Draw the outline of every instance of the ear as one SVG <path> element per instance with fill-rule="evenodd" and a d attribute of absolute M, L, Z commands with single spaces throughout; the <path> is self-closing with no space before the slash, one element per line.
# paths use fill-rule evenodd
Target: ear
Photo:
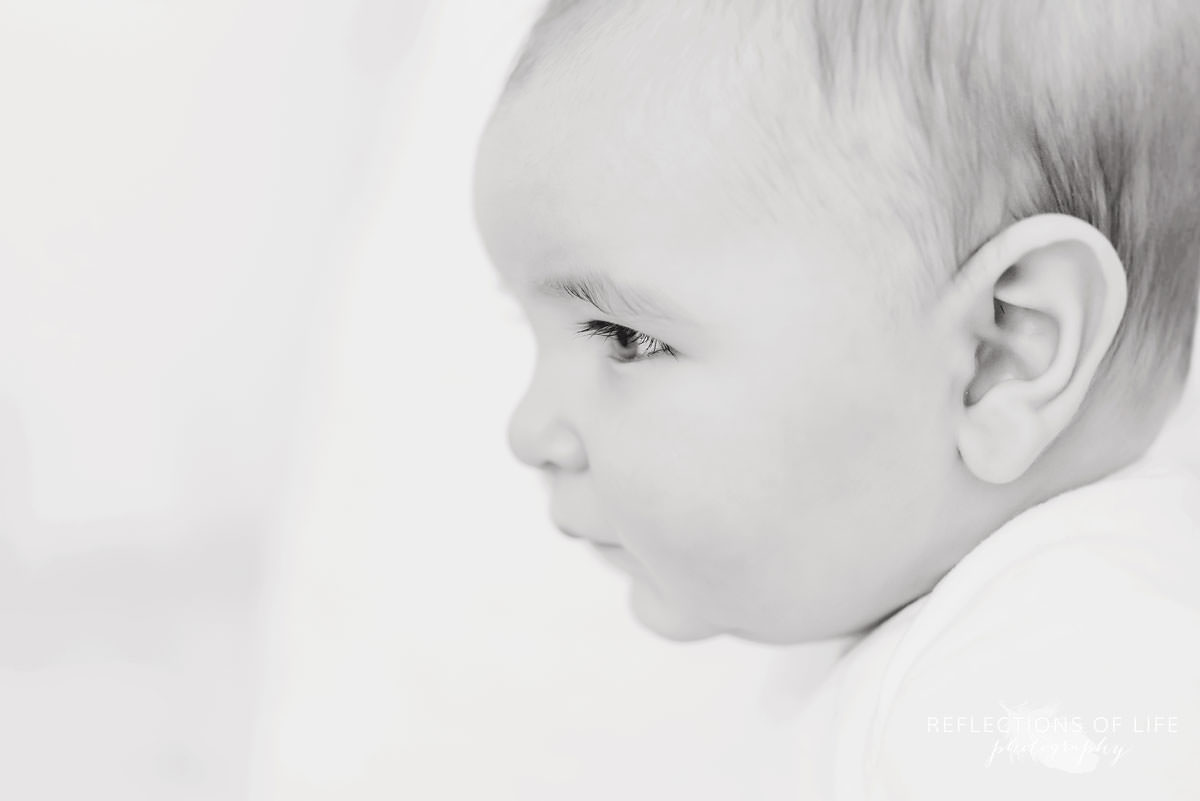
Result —
<path fill-rule="evenodd" d="M 1126 307 L 1126 275 L 1119 257 L 1106 237 L 1088 223 L 1068 215 L 1048 214 L 1022 219 L 992 238 L 964 264 L 942 311 L 949 314 L 954 336 L 966 336 L 974 351 L 974 363 L 963 383 L 963 406 L 956 432 L 957 448 L 967 468 L 981 480 L 998 484 L 1010 482 L 1023 475 L 1077 414 L 1103 358 L 1113 341 Z"/>

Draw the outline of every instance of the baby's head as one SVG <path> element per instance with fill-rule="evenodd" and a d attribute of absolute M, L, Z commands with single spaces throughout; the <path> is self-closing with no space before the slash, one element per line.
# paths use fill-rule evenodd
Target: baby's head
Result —
<path fill-rule="evenodd" d="M 630 573 L 636 616 L 661 635 L 682 641 L 724 632 L 763 642 L 799 642 L 862 630 L 923 593 L 984 537 L 1028 506 L 1126 465 L 1146 449 L 1178 397 L 1189 361 L 1200 261 L 1200 16 L 1196 2 L 717 0 L 701 3 L 577 0 L 552 3 L 535 28 L 479 148 L 476 190 L 478 222 L 494 262 L 532 323 L 538 345 L 536 370 L 508 430 L 515 454 L 550 478 L 552 518 L 563 531 L 600 543 L 603 555 Z"/>

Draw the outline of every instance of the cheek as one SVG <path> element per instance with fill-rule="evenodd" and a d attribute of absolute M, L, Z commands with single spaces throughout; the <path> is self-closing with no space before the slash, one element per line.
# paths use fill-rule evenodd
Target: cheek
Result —
<path fill-rule="evenodd" d="M 629 422 L 609 432 L 590 456 L 595 489 L 617 535 L 666 591 L 710 608 L 729 604 L 732 594 L 742 594 L 765 559 L 790 538 L 792 510 L 783 505 L 796 499 L 787 490 L 793 483 L 785 449 L 780 448 L 780 415 L 776 407 L 730 394 L 715 396 L 712 392 L 683 394 L 675 403 L 663 396 L 626 418 Z"/>
<path fill-rule="evenodd" d="M 719 384 L 737 389 L 651 393 L 598 439 L 590 454 L 594 487 L 616 535 L 667 594 L 717 622 L 777 621 L 831 604 L 848 604 L 845 593 L 876 577 L 867 574 L 899 562 L 890 558 L 867 563 L 864 554 L 885 554 L 904 541 L 901 509 L 920 491 L 912 482 L 923 475 L 918 444 L 929 438 L 913 429 L 915 407 L 896 404 L 904 375 L 866 367 L 839 381 L 779 383 L 777 375 L 747 373 Z"/>
<path fill-rule="evenodd" d="M 603 505 L 612 512 L 620 534 L 634 550 L 642 550 L 647 557 L 655 554 L 672 555 L 682 559 L 697 559 L 726 543 L 720 533 L 726 529 L 727 505 L 736 493 L 737 455 L 724 443 L 710 431 L 677 416 L 647 432 L 627 432 L 627 441 L 611 440 L 612 464 L 595 457 L 591 466 Z"/>

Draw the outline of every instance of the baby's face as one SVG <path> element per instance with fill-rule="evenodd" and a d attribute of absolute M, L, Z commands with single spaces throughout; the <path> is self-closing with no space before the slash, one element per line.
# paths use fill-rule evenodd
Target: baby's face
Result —
<path fill-rule="evenodd" d="M 559 528 L 583 538 L 629 575 L 634 612 L 645 625 L 670 639 L 694 639 L 724 632 L 763 642 L 798 642 L 846 633 L 872 623 L 923 591 L 948 563 L 937 520 L 945 507 L 955 453 L 950 430 L 955 400 L 931 334 L 922 319 L 884 291 L 909 256 L 873 234 L 879 226 L 822 176 L 819 162 L 798 166 L 812 190 L 770 218 L 735 176 L 754 165 L 715 166 L 760 147 L 729 125 L 715 135 L 696 132 L 706 109 L 663 108 L 635 126 L 619 91 L 607 101 L 596 75 L 571 84 L 534 85 L 507 101 L 480 143 L 476 190 L 477 220 L 492 259 L 531 322 L 538 348 L 535 372 L 512 418 L 508 437 L 517 456 L 549 477 L 552 517 Z"/>

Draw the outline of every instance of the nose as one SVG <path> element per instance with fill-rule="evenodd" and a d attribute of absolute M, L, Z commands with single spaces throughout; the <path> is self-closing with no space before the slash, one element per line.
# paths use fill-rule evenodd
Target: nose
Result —
<path fill-rule="evenodd" d="M 580 435 L 564 411 L 563 397 L 551 385 L 544 374 L 536 375 L 509 419 L 507 436 L 510 449 L 524 464 L 541 469 L 555 469 L 567 471 L 581 471 L 587 467 L 586 452 Z"/>

